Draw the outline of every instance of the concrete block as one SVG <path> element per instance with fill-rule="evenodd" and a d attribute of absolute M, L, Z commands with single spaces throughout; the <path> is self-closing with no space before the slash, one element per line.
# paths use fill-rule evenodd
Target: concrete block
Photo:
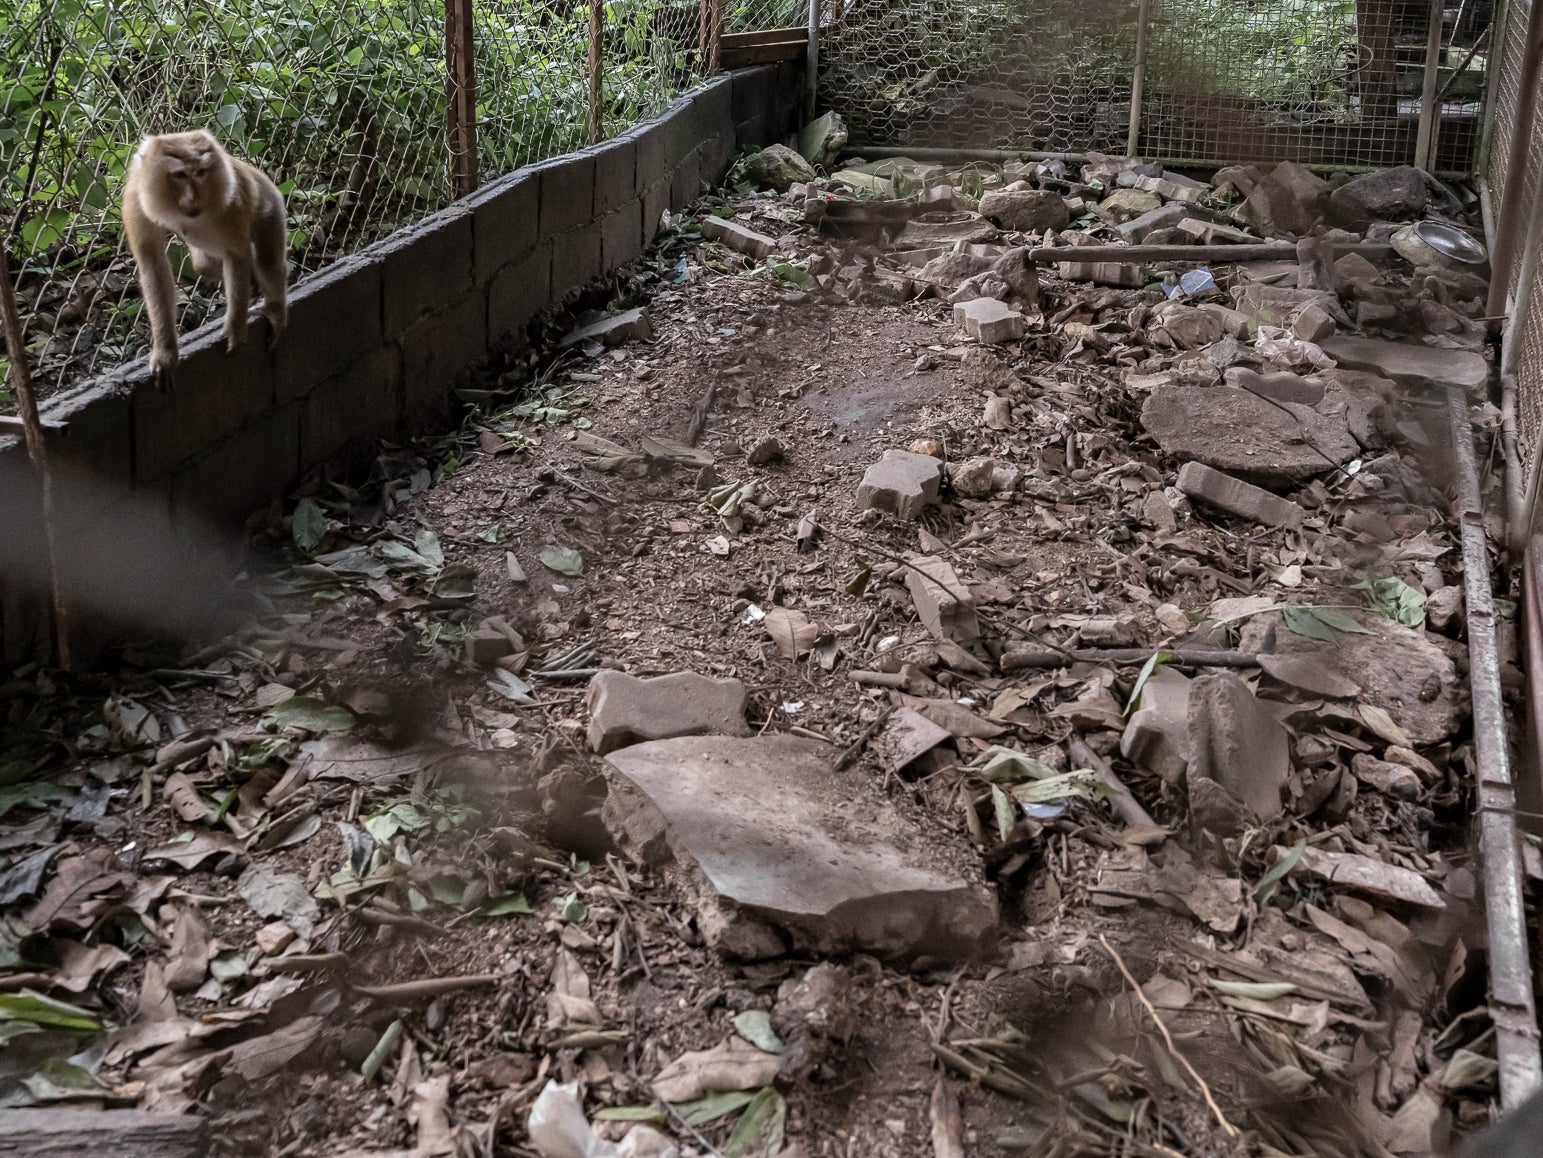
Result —
<path fill-rule="evenodd" d="M 733 117 L 737 125 L 766 114 L 771 106 L 774 94 L 772 70 L 764 67 L 747 67 L 726 74 L 731 86 L 731 105 Z"/>
<path fill-rule="evenodd" d="M 762 261 L 774 253 L 778 247 L 775 239 L 728 219 L 710 215 L 703 219 L 701 227 L 702 236 L 706 239 L 720 242 L 728 247 Z"/>
<path fill-rule="evenodd" d="M 495 277 L 488 287 L 486 323 L 489 339 L 499 345 L 524 348 L 528 324 L 546 308 L 550 300 L 552 253 L 549 246 L 544 246 L 506 266 Z"/>
<path fill-rule="evenodd" d="M 731 125 L 728 131 L 716 133 L 704 139 L 699 148 L 701 174 L 704 180 L 715 187 L 720 183 L 732 163 L 735 153 L 735 141 L 734 130 Z"/>
<path fill-rule="evenodd" d="M 634 192 L 640 196 L 668 173 L 667 149 L 667 128 L 657 120 L 651 120 L 638 126 L 626 135 L 635 142 Z"/>
<path fill-rule="evenodd" d="M 486 285 L 500 269 L 529 253 L 536 246 L 539 236 L 540 179 L 537 173 L 528 169 L 522 169 L 486 185 L 456 204 L 473 216 L 473 275 L 477 285 Z"/>
<path fill-rule="evenodd" d="M 939 459 L 906 451 L 892 449 L 886 451 L 880 460 L 867 468 L 857 493 L 858 510 L 874 509 L 889 512 L 906 519 L 916 519 L 926 507 L 937 500 L 944 465 Z"/>
<path fill-rule="evenodd" d="M 752 146 L 760 148 L 772 142 L 774 138 L 771 132 L 772 118 L 770 111 L 764 111 L 742 121 L 737 122 L 735 132 L 735 147 L 737 151 L 742 151 Z"/>
<path fill-rule="evenodd" d="M 669 176 L 665 176 L 649 187 L 643 195 L 643 238 L 645 247 L 653 244 L 659 232 L 663 215 L 670 207 L 672 184 Z"/>
<path fill-rule="evenodd" d="M 738 679 L 718 679 L 687 671 L 645 679 L 615 671 L 602 671 L 591 680 L 585 698 L 591 714 L 588 736 L 591 749 L 602 755 L 637 743 L 683 736 L 715 735 L 750 736 L 744 717 L 747 691 Z"/>
<path fill-rule="evenodd" d="M 301 282 L 290 300 L 290 322 L 274 353 L 278 401 L 285 402 L 304 395 L 316 385 L 340 374 L 382 343 L 382 261 L 377 254 L 362 253 L 342 260 Z"/>
<path fill-rule="evenodd" d="M 993 298 L 980 298 L 956 304 L 953 309 L 955 323 L 982 344 L 998 344 L 1017 340 L 1023 337 L 1025 330 L 1025 319 L 1022 313 Z"/>
<path fill-rule="evenodd" d="M 613 270 L 639 258 L 644 251 L 643 205 L 641 199 L 634 199 L 609 214 L 601 220 L 601 265 L 604 270 Z"/>
<path fill-rule="evenodd" d="M 596 166 L 594 154 L 578 153 L 548 161 L 532 167 L 540 182 L 539 228 L 542 238 L 552 237 L 588 224 L 593 220 Z"/>
<path fill-rule="evenodd" d="M 1198 462 L 1184 463 L 1179 473 L 1177 486 L 1187 495 L 1256 523 L 1295 530 L 1301 527 L 1305 512 L 1299 505 L 1256 486 Z"/>
<path fill-rule="evenodd" d="M 342 375 L 319 385 L 302 400 L 299 421 L 299 456 L 301 472 L 326 463 L 343 472 L 364 464 L 373 454 L 379 439 L 398 433 L 402 425 L 401 350 L 396 344 L 387 344 L 360 361 Z"/>
<path fill-rule="evenodd" d="M 290 403 L 271 410 L 223 440 L 210 444 L 201 455 L 171 472 L 171 508 L 174 519 L 207 519 L 219 525 L 237 526 L 247 515 L 290 488 L 299 479 L 299 403 Z"/>
<path fill-rule="evenodd" d="M 460 206 L 452 206 L 398 232 L 364 252 L 378 253 L 382 264 L 382 324 L 384 334 L 394 335 L 424 315 L 441 309 L 472 291 L 474 254 L 473 213 Z"/>
<path fill-rule="evenodd" d="M 906 584 L 921 622 L 936 639 L 968 644 L 980 638 L 980 631 L 972 594 L 948 562 L 938 556 L 921 556 L 910 560 L 911 565 L 906 571 Z"/>
<path fill-rule="evenodd" d="M 666 164 L 673 169 L 678 166 L 695 148 L 701 137 L 699 116 L 691 100 L 681 100 L 672 105 L 658 120 L 664 127 L 666 146 Z"/>
<path fill-rule="evenodd" d="M 130 486 L 133 478 L 133 442 L 132 397 L 138 376 L 121 370 L 68 389 L 45 400 L 40 407 L 40 416 L 45 423 L 62 423 L 66 429 L 59 436 L 50 436 L 48 447 L 50 467 L 55 473 L 77 470 L 87 474 L 106 489 Z M 149 379 L 147 366 L 142 377 Z M 147 380 L 142 388 L 149 388 Z"/>
<path fill-rule="evenodd" d="M 599 223 L 590 223 L 584 227 L 555 236 L 551 241 L 552 248 L 551 297 L 554 304 L 569 292 L 584 287 L 599 277 L 602 271 L 601 256 L 602 232 Z"/>
<path fill-rule="evenodd" d="M 593 214 L 603 216 L 621 207 L 635 196 L 636 188 L 636 164 L 638 153 L 636 140 L 624 135 L 584 151 L 593 156 L 595 165 Z"/>
<path fill-rule="evenodd" d="M 469 297 L 444 312 L 427 317 L 406 330 L 400 335 L 403 412 L 409 429 L 418 429 L 443 419 L 449 410 L 451 388 L 463 371 L 487 361 L 488 346 L 485 302 L 479 297 Z"/>
<path fill-rule="evenodd" d="M 147 384 L 135 391 L 131 402 L 135 480 L 147 481 L 170 474 L 172 470 L 238 430 L 275 405 L 275 360 L 260 340 L 251 340 L 231 354 L 225 354 L 217 323 L 195 331 L 194 341 L 183 341 L 175 388 L 164 392 Z M 292 310 L 290 331 L 297 329 Z M 309 325 L 301 324 L 303 341 Z"/>
<path fill-rule="evenodd" d="M 711 80 L 697 89 L 690 97 L 696 110 L 699 133 L 698 142 L 716 138 L 732 139 L 735 123 L 732 76 L 722 75 Z"/>
<path fill-rule="evenodd" d="M 702 190 L 699 155 L 694 150 L 672 169 L 671 182 L 670 209 L 675 212 L 683 212 L 700 198 Z"/>

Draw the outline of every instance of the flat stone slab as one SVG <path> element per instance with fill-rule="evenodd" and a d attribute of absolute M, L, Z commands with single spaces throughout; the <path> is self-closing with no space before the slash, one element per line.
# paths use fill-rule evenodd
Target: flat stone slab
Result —
<path fill-rule="evenodd" d="M 634 340 L 649 341 L 653 335 L 651 322 L 645 308 L 637 307 L 576 328 L 561 339 L 559 346 L 565 347 L 591 340 L 599 342 L 608 347 L 618 346 Z"/>
<path fill-rule="evenodd" d="M 1263 486 L 1293 485 L 1348 462 L 1360 454 L 1360 446 L 1348 429 L 1344 411 L 1329 416 L 1304 405 L 1271 402 L 1248 391 L 1227 386 L 1211 387 L 1167 386 L 1153 390 L 1142 407 L 1141 421 L 1165 452 L 1184 459 L 1193 460 Z"/>
<path fill-rule="evenodd" d="M 942 461 L 934 457 L 891 448 L 866 471 L 857 491 L 857 505 L 860 510 L 873 509 L 889 512 L 906 519 L 915 519 L 931 504 L 937 500 L 944 467 Z"/>
<path fill-rule="evenodd" d="M 970 858 L 962 847 L 950 847 L 889 807 L 883 799 L 832 771 L 838 750 L 820 742 L 780 735 L 749 739 L 706 737 L 663 740 L 622 749 L 607 756 L 610 789 L 604 809 L 605 824 L 627 853 L 641 863 L 668 865 L 697 902 L 699 925 L 709 945 L 729 956 L 753 960 L 795 951 L 823 953 L 866 952 L 885 959 L 925 955 L 951 959 L 967 957 L 998 920 L 994 893 L 982 885 L 965 880 L 952 866 Z"/>
<path fill-rule="evenodd" d="M 1186 495 L 1257 523 L 1296 530 L 1301 528 L 1306 512 L 1298 504 L 1198 462 L 1188 462 L 1181 468 L 1177 482 L 1178 488 Z"/>
<path fill-rule="evenodd" d="M 1271 819 L 1282 814 L 1281 793 L 1291 770 L 1289 735 L 1239 678 L 1229 672 L 1203 675 L 1192 681 L 1188 702 L 1187 741 L 1189 753 L 1188 785 L 1193 823 L 1220 836 L 1234 835 L 1255 818 Z"/>
<path fill-rule="evenodd" d="M 1395 342 L 1344 335 L 1338 335 L 1326 341 L 1321 348 L 1341 366 L 1374 373 L 1412 389 L 1426 389 L 1457 385 L 1470 392 L 1482 389 L 1488 381 L 1489 365 L 1482 355 L 1470 351 L 1450 350 L 1409 343 Z"/>
<path fill-rule="evenodd" d="M 744 719 L 747 690 L 738 679 L 717 679 L 692 672 L 678 672 L 646 679 L 607 669 L 594 676 L 589 683 L 586 699 L 592 715 L 587 736 L 592 749 L 602 755 L 633 744 L 675 737 L 709 734 L 745 736 L 751 733 Z"/>

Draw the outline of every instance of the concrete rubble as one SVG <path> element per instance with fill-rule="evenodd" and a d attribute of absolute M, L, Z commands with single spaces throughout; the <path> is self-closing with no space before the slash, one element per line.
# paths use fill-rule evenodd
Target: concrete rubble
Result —
<path fill-rule="evenodd" d="M 891 513 L 902 519 L 915 519 L 938 498 L 944 467 L 942 461 L 929 455 L 891 449 L 866 470 L 857 491 L 857 505 L 860 510 L 875 510 Z"/>
<path fill-rule="evenodd" d="M 591 678 L 585 700 L 590 712 L 588 738 L 591 749 L 601 756 L 631 744 L 676 737 L 715 734 L 741 737 L 750 733 L 744 718 L 747 691 L 737 679 L 717 679 L 692 672 L 679 672 L 644 679 L 616 671 L 603 671 Z"/>

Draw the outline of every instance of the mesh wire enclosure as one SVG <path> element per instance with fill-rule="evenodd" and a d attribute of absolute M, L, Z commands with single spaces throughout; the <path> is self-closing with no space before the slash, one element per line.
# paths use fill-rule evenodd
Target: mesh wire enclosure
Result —
<path fill-rule="evenodd" d="M 1142 83 L 1136 152 L 1148 157 L 1203 165 L 1291 159 L 1310 164 L 1372 166 L 1411 162 L 1415 150 L 1430 7 L 1424 0 L 996 0 L 829 0 L 845 4 L 827 30 L 821 52 L 821 99 L 848 119 L 854 145 L 1126 152 L 1132 99 L 1139 58 Z M 1467 170 L 1480 114 L 1484 57 L 1479 51 L 1457 72 L 1491 21 L 1490 0 L 1469 0 L 1444 14 L 1438 77 L 1444 82 L 1438 168 Z"/>
<path fill-rule="evenodd" d="M 108 368 L 145 351 L 149 334 L 121 232 L 119 201 L 123 174 L 140 136 L 207 126 L 230 150 L 267 170 L 287 196 L 293 268 L 312 270 L 445 203 L 443 6 L 435 0 L 11 0 L 0 21 L 0 227 L 12 234 L 15 274 L 40 389 Z M 178 328 L 184 331 L 211 316 L 219 295 L 213 286 L 186 278 Z"/>

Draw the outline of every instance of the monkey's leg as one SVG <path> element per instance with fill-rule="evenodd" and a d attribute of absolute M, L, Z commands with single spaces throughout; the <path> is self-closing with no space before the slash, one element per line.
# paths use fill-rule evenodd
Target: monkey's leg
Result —
<path fill-rule="evenodd" d="M 269 322 L 269 347 L 276 343 L 287 324 L 287 237 L 282 217 L 270 222 L 263 222 L 261 227 L 255 231 L 253 247 L 256 278 L 263 300 L 260 312 Z"/>
<path fill-rule="evenodd" d="M 224 322 L 224 332 L 227 352 L 232 352 L 246 340 L 253 279 L 252 267 L 249 260 L 228 255 L 224 264 L 224 287 L 227 300 L 227 309 Z"/>

